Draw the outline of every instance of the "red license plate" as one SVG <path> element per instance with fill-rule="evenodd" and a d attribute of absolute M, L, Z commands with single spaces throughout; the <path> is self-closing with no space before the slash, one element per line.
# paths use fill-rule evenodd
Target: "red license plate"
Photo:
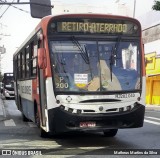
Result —
<path fill-rule="evenodd" d="M 80 122 L 80 127 L 84 127 L 82 128 L 87 127 L 95 127 L 96 126 L 96 122 Z"/>

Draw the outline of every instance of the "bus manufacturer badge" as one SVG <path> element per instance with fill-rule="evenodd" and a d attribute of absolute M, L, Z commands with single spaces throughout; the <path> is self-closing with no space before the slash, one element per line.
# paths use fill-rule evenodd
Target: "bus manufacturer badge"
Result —
<path fill-rule="evenodd" d="M 73 100 L 72 99 L 69 95 L 66 99 L 69 103 Z"/>

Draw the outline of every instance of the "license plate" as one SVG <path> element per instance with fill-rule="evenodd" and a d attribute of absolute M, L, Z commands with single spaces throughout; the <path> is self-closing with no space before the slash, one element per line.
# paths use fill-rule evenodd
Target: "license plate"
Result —
<path fill-rule="evenodd" d="M 84 128 L 85 127 L 95 127 L 96 126 L 96 122 L 80 122 L 80 127 Z"/>

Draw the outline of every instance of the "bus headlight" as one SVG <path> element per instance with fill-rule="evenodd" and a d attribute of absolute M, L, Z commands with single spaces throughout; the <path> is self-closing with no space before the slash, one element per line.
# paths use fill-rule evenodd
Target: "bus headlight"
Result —
<path fill-rule="evenodd" d="M 137 101 L 140 101 L 142 99 L 139 97 L 138 96 Z"/>
<path fill-rule="evenodd" d="M 127 106 L 127 111 L 131 111 L 131 106 Z"/>
<path fill-rule="evenodd" d="M 5 89 L 5 93 L 9 93 L 8 90 Z"/>
<path fill-rule="evenodd" d="M 72 113 L 74 111 L 72 110 L 74 109 L 70 108 L 69 107 L 68 112 Z"/>
<path fill-rule="evenodd" d="M 60 109 L 64 110 L 65 108 L 65 106 L 61 105 L 60 104 Z"/>
<path fill-rule="evenodd" d="M 77 114 L 81 114 L 82 112 L 83 111 L 78 109 L 77 112 Z"/>
<path fill-rule="evenodd" d="M 56 103 L 59 104 L 60 104 L 60 100 L 56 100 Z"/>
<path fill-rule="evenodd" d="M 119 108 L 119 112 L 123 112 L 124 110 L 123 106 L 122 108 Z"/>

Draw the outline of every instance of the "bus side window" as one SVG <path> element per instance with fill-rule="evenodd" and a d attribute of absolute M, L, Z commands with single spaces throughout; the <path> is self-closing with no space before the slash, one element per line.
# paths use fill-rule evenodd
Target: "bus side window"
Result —
<path fill-rule="evenodd" d="M 31 77 L 35 77 L 36 75 L 36 71 L 37 71 L 36 67 L 37 63 L 37 53 L 38 47 L 37 42 L 35 39 L 31 44 L 31 53 L 30 51 L 31 55 L 30 60 L 30 65 Z"/>
<path fill-rule="evenodd" d="M 29 46 L 27 46 L 26 51 L 26 78 L 29 78 Z"/>
<path fill-rule="evenodd" d="M 23 49 L 22 54 L 22 78 L 25 78 L 25 51 Z"/>
<path fill-rule="evenodd" d="M 13 79 L 17 80 L 18 74 L 18 63 L 17 56 L 15 56 L 13 62 L 13 67 L 14 71 L 12 72 L 14 72 L 14 76 L 15 78 Z"/>
<path fill-rule="evenodd" d="M 21 77 L 21 54 L 18 54 L 18 73 L 17 71 L 18 75 L 19 80 Z"/>

